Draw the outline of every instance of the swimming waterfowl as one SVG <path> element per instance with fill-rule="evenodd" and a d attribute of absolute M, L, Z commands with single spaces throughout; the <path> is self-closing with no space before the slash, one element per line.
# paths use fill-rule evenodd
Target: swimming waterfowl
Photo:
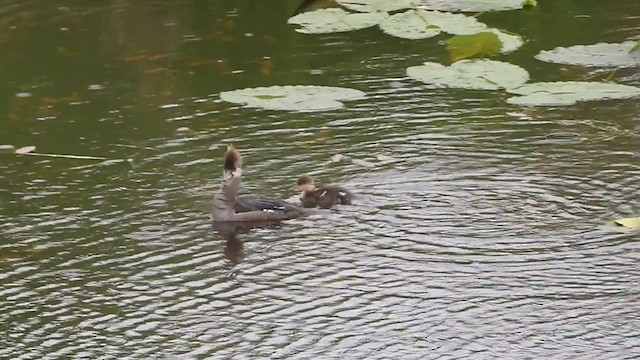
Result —
<path fill-rule="evenodd" d="M 305 213 L 304 209 L 281 200 L 251 195 L 238 195 L 239 188 L 242 176 L 241 159 L 240 153 L 232 146 L 228 146 L 224 159 L 223 174 L 223 183 L 221 189 L 214 194 L 211 215 L 212 221 L 227 222 L 241 221 L 239 222 L 272 221 L 286 220 L 299 217 Z"/>
<path fill-rule="evenodd" d="M 318 207 L 322 209 L 327 209 L 339 204 L 346 205 L 352 205 L 353 194 L 347 190 L 341 187 L 333 185 L 325 186 L 318 188 L 316 187 L 314 179 L 308 175 L 302 175 L 297 180 L 296 184 L 301 193 L 300 197 L 303 207 L 308 208 Z"/>

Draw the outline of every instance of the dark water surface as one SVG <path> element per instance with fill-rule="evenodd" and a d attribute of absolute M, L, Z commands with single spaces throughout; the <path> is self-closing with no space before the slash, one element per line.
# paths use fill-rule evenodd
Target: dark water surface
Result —
<path fill-rule="evenodd" d="M 99 161 L 3 156 L 0 168 L 0 359 L 72 358 L 395 359 L 575 359 L 634 359 L 640 357 L 640 245 L 638 233 L 616 232 L 602 226 L 607 219 L 640 214 L 640 124 L 638 99 L 595 102 L 560 108 L 521 108 L 504 103 L 505 93 L 428 88 L 405 77 L 404 68 L 427 61 L 447 62 L 442 38 L 419 41 L 397 40 L 372 29 L 350 33 L 312 36 L 298 34 L 285 24 L 297 1 L 66 1 L 5 1 L 0 16 L 0 144 L 36 145 L 39 152 L 101 156 L 128 161 Z M 479 20 L 528 37 L 526 46 L 505 59 L 529 69 L 533 80 L 603 79 L 611 74 L 608 69 L 589 69 L 541 63 L 532 58 L 539 50 L 568 45 L 621 41 L 640 36 L 640 4 L 636 1 L 539 1 L 541 7 L 527 12 L 482 13 Z M 213 229 L 207 214 L 208 198 L 219 186 L 223 148 L 232 141 L 245 154 L 246 190 L 289 199 L 296 176 L 311 172 L 322 182 L 338 182 L 357 191 L 357 206 L 237 234 L 235 229 Z M 353 87 L 369 93 L 368 99 L 349 103 L 344 110 L 315 113 L 274 112 L 243 108 L 218 101 L 219 91 L 276 84 L 311 84 Z M 324 164 L 337 153 L 377 163 L 376 154 L 394 159 L 370 169 L 346 162 Z M 611 79 L 640 87 L 637 69 L 618 70 Z"/>

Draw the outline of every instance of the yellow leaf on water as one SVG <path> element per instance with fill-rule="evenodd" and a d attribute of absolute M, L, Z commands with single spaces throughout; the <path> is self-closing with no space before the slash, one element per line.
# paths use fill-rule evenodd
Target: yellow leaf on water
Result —
<path fill-rule="evenodd" d="M 620 226 L 623 226 L 632 229 L 640 229 L 640 217 L 635 217 L 631 218 L 626 218 L 615 220 L 614 219 L 614 223 Z"/>

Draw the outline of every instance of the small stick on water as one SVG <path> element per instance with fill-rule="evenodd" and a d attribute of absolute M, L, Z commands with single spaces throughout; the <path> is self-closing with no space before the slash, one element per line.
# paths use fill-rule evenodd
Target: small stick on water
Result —
<path fill-rule="evenodd" d="M 157 149 L 150 147 L 140 146 L 125 144 L 111 144 L 114 146 L 130 148 L 142 149 L 151 150 L 159 152 L 161 151 Z"/>
<path fill-rule="evenodd" d="M 111 160 L 106 160 L 101 162 L 71 167 L 70 166 L 69 170 L 80 170 L 90 168 L 101 165 L 113 164 L 117 164 L 121 163 L 126 162 L 133 166 L 132 161 L 131 159 L 109 159 Z"/>
<path fill-rule="evenodd" d="M 75 155 L 57 154 L 39 153 L 29 152 L 22 154 L 17 154 L 20 155 L 40 156 L 47 157 L 65 158 L 74 159 L 96 160 L 110 160 L 107 158 L 103 157 L 87 156 Z"/>

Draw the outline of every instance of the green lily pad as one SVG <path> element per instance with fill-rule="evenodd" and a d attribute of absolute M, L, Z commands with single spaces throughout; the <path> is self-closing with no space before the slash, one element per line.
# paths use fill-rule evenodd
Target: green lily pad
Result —
<path fill-rule="evenodd" d="M 632 51 L 636 44 L 633 40 L 621 43 L 602 43 L 590 45 L 577 45 L 569 47 L 559 47 L 548 51 L 544 50 L 535 56 L 535 58 L 542 61 L 555 63 L 599 67 L 633 67 L 640 66 L 640 54 Z"/>
<path fill-rule="evenodd" d="M 621 84 L 597 82 L 587 82 L 571 81 L 569 82 L 543 82 L 528 84 L 516 88 L 506 89 L 509 93 L 521 95 L 507 99 L 507 102 L 511 104 L 529 106 L 553 106 L 572 105 L 580 101 L 589 101 L 611 99 L 625 99 L 635 97 L 640 95 L 640 88 Z"/>
<path fill-rule="evenodd" d="M 336 8 L 329 8 L 299 14 L 288 19 L 288 24 L 294 24 L 302 26 L 295 31 L 302 33 L 309 34 L 316 34 L 341 32 L 357 30 L 375 26 L 389 15 L 385 12 L 352 13 Z"/>
<path fill-rule="evenodd" d="M 615 220 L 614 219 L 613 223 L 618 226 L 621 226 L 632 229 L 640 229 L 640 217 L 635 217 L 633 218 L 626 218 Z"/>
<path fill-rule="evenodd" d="M 302 85 L 292 85 L 290 86 L 278 86 L 250 88 L 224 92 L 220 93 L 220 98 L 224 101 L 245 105 L 249 107 L 261 108 L 271 110 L 304 111 L 323 111 L 343 108 L 344 104 L 340 101 L 356 100 L 364 98 L 367 95 L 363 92 L 355 89 L 324 86 Z"/>
<path fill-rule="evenodd" d="M 348 9 L 360 12 L 390 12 L 413 7 L 419 4 L 421 0 L 396 0 L 392 1 L 388 0 L 336 0 L 336 2 Z"/>
<path fill-rule="evenodd" d="M 471 35 L 459 35 L 451 37 L 446 41 L 447 45 L 446 47 L 449 52 L 451 60 L 455 61 L 467 58 L 482 56 L 491 56 L 499 54 L 502 47 L 502 43 L 496 34 L 487 31 Z"/>
<path fill-rule="evenodd" d="M 463 15 L 437 11 L 428 11 L 420 9 L 416 10 L 409 10 L 405 12 L 392 15 L 387 18 L 380 23 L 380 27 L 382 31 L 392 36 L 408 39 L 420 39 L 432 37 L 437 35 L 441 32 L 457 35 L 465 35 L 474 34 L 479 32 L 486 31 L 488 27 L 483 23 L 479 22 L 476 18 Z"/>
<path fill-rule="evenodd" d="M 421 0 L 422 5 L 433 10 L 447 11 L 476 12 L 501 11 L 519 9 L 528 6 L 536 6 L 536 0 Z"/>
<path fill-rule="evenodd" d="M 408 76 L 416 80 L 439 86 L 458 88 L 485 90 L 495 90 L 503 88 L 511 88 L 521 86 L 529 79 L 529 75 L 527 71 L 519 66 L 504 62 L 482 59 L 476 60 L 462 60 L 454 63 L 447 67 L 439 63 L 425 62 L 423 65 L 410 67 L 406 71 Z"/>

